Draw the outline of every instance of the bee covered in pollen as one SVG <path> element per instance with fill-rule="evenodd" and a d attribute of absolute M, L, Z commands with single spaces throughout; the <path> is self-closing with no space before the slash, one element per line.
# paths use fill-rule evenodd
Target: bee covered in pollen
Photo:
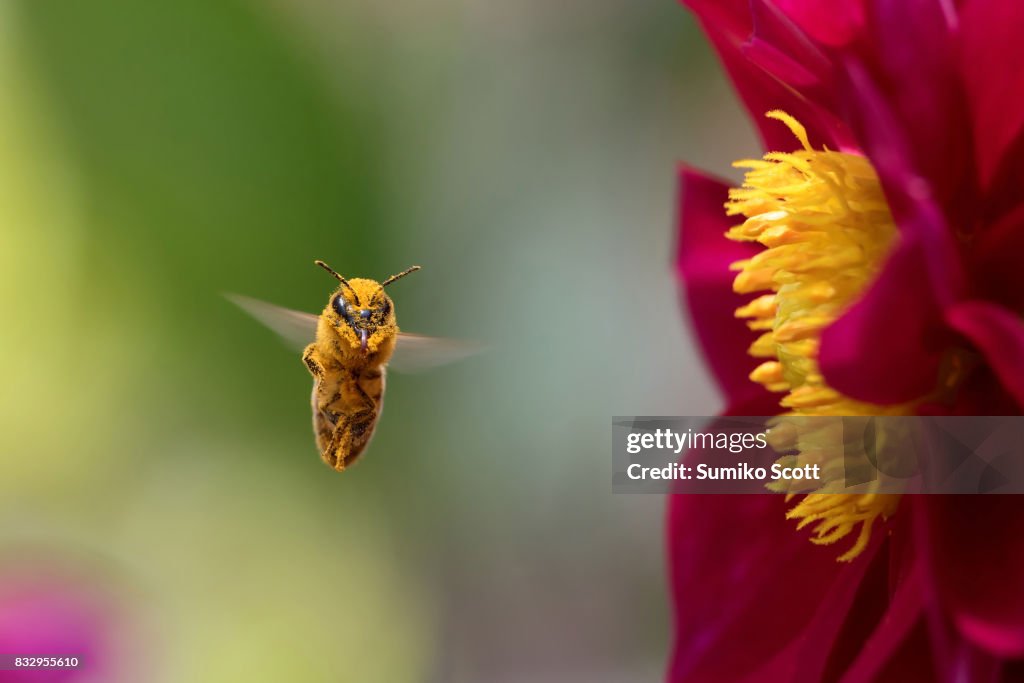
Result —
<path fill-rule="evenodd" d="M 312 402 L 313 433 L 323 462 L 340 472 L 356 461 L 366 449 L 373 435 L 382 410 L 387 368 L 394 358 L 396 369 L 412 371 L 453 361 L 474 352 L 472 345 L 451 340 L 401 333 L 397 324 L 394 304 L 384 288 L 421 268 L 413 266 L 380 282 L 363 278 L 346 279 L 321 260 L 316 262 L 339 282 L 319 316 L 287 309 L 238 295 L 227 295 L 229 299 L 290 342 L 304 346 L 302 360 L 313 377 Z"/>

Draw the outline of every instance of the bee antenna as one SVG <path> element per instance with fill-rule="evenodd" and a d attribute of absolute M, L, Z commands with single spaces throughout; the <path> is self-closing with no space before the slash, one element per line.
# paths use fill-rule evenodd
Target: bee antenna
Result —
<path fill-rule="evenodd" d="M 385 287 L 390 284 L 408 275 L 421 269 L 421 266 L 415 265 L 397 274 L 393 275 L 385 280 L 381 283 L 381 287 Z"/>
<path fill-rule="evenodd" d="M 351 287 L 347 280 L 325 263 L 321 260 L 315 260 L 314 264 L 324 269 L 343 284 L 351 290 Z"/>

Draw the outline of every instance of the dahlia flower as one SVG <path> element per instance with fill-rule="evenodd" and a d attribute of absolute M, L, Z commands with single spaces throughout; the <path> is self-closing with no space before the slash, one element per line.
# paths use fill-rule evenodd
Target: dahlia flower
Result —
<path fill-rule="evenodd" d="M 774 0 L 688 0 L 760 131 L 765 151 L 735 164 L 746 173 L 739 188 L 688 168 L 682 169 L 677 267 L 695 333 L 733 415 L 809 415 L 1020 414 L 1024 408 L 1024 209 L 1024 20 L 1024 4 L 1005 0 Z M 800 680 L 994 681 L 1024 676 L 1024 643 L 1024 506 L 1016 496 L 925 496 L 812 494 L 793 499 L 767 494 L 750 496 L 670 496 L 668 519 L 670 569 L 675 607 L 675 640 L 669 681 Z"/>

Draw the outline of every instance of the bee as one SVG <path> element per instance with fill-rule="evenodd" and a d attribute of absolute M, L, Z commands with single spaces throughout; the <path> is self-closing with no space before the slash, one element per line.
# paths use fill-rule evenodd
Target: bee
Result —
<path fill-rule="evenodd" d="M 319 316 L 287 309 L 239 295 L 227 294 L 227 298 L 288 341 L 303 348 L 302 361 L 314 379 L 311 402 L 314 435 L 322 461 L 340 473 L 359 459 L 369 444 L 382 411 L 386 371 L 394 358 L 395 369 L 411 371 L 456 360 L 472 353 L 471 344 L 399 332 L 394 304 L 384 288 L 421 268 L 413 266 L 380 282 L 362 278 L 346 279 L 321 260 L 315 262 L 339 282 Z"/>

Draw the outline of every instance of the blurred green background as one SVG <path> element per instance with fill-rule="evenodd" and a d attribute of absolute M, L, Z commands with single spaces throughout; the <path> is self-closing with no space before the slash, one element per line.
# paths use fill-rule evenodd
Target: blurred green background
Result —
<path fill-rule="evenodd" d="M 663 568 L 662 498 L 610 495 L 609 421 L 614 414 L 709 414 L 720 404 L 684 328 L 670 267 L 677 160 L 727 174 L 729 162 L 759 149 L 691 16 L 673 2 L 401 0 L 386 3 L 315 0 L 177 0 L 173 2 L 0 0 L 0 287 L 4 316 L 0 338 L 0 551 L 34 547 L 109 576 L 130 614 L 122 647 L 137 669 L 125 681 L 630 681 L 660 679 L 670 627 Z M 342 477 L 323 466 L 313 448 L 308 401 L 310 378 L 297 356 L 219 295 L 230 290 L 310 312 L 322 308 L 333 281 L 310 262 L 321 257 L 345 275 L 381 278 L 417 262 L 425 268 L 392 291 L 403 330 L 481 341 L 487 352 L 441 371 L 389 378 L 387 407 L 368 457 Z"/>

